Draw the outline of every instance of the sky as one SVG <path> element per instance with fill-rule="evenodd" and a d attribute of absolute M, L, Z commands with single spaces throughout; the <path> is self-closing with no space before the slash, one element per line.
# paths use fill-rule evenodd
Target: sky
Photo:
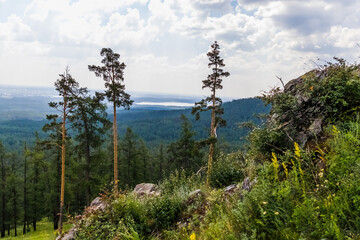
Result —
<path fill-rule="evenodd" d="M 219 42 L 221 54 L 225 64 L 224 70 L 230 72 L 230 77 L 223 79 L 223 89 L 218 92 L 220 96 L 232 98 L 242 98 L 260 95 L 275 86 L 282 86 L 276 76 L 281 77 L 285 83 L 330 60 L 335 56 L 344 58 L 351 63 L 357 62 L 360 55 L 360 1 L 350 0 L 213 0 L 0 0 L 0 85 L 52 86 L 60 74 L 69 66 L 71 74 L 82 86 L 92 89 L 104 89 L 104 81 L 88 71 L 88 65 L 101 65 L 100 48 L 108 47 L 120 54 L 120 61 L 126 64 L 124 73 L 126 89 L 130 92 L 136 92 L 189 95 L 209 95 L 208 90 L 202 90 L 202 82 L 210 72 L 206 54 L 214 41 Z"/>

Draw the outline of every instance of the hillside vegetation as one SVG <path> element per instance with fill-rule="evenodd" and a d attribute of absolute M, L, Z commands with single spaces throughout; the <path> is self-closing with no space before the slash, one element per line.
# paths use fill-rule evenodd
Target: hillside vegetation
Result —
<path fill-rule="evenodd" d="M 309 72 L 300 77 L 289 82 L 283 89 L 277 88 L 264 95 L 262 99 L 272 106 L 267 123 L 260 127 L 254 127 L 249 136 L 250 142 L 246 151 L 227 154 L 218 151 L 211 178 L 212 187 L 206 189 L 203 173 L 191 174 L 181 171 L 172 173 L 167 179 L 160 182 L 154 196 L 138 196 L 135 192 L 127 191 L 116 193 L 107 192 L 102 195 L 103 208 L 87 210 L 75 223 L 77 230 L 74 239 L 274 239 L 360 239 L 360 150 L 360 126 L 359 117 L 360 95 L 360 73 L 358 65 L 347 64 L 343 59 L 336 59 L 335 63 L 330 63 L 323 67 Z"/>

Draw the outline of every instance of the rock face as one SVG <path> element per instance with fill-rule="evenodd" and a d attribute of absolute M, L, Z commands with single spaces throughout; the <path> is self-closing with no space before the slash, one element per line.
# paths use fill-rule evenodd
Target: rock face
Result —
<path fill-rule="evenodd" d="M 142 184 L 137 184 L 133 192 L 139 197 L 148 196 L 156 196 L 160 195 L 160 191 L 157 190 L 157 186 L 155 184 L 149 183 L 140 183 Z"/>
<path fill-rule="evenodd" d="M 313 86 L 305 80 L 309 77 L 318 81 L 322 81 L 326 75 L 326 71 L 314 70 L 288 82 L 284 87 L 283 94 L 285 103 L 288 104 L 281 112 L 270 112 L 269 125 L 272 130 L 282 130 L 286 134 L 286 138 L 291 142 L 297 142 L 302 147 L 310 143 L 315 139 L 319 140 L 323 132 L 323 127 L 325 123 L 324 119 L 324 115 L 326 115 L 326 108 L 323 102 L 320 101 L 318 97 L 313 97 Z M 279 107 L 282 103 L 281 101 L 278 103 Z"/>

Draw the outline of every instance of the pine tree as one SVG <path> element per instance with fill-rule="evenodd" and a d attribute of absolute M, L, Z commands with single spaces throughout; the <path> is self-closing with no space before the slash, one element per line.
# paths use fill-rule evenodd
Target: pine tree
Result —
<path fill-rule="evenodd" d="M 140 139 L 139 141 L 138 154 L 138 163 L 139 167 L 138 168 L 142 170 L 142 175 L 141 180 L 139 179 L 141 182 L 146 182 L 150 180 L 151 178 L 150 176 L 154 169 L 151 163 L 151 157 L 148 149 L 143 139 Z M 141 165 L 141 169 L 140 167 Z"/>
<path fill-rule="evenodd" d="M 29 217 L 33 226 L 33 230 L 36 231 L 37 229 L 37 221 L 41 220 L 42 214 L 42 209 L 43 205 L 41 201 L 43 198 L 43 193 L 42 195 L 43 190 L 41 185 L 42 175 L 43 169 L 45 169 L 45 155 L 42 149 L 42 142 L 41 142 L 37 132 L 35 134 L 36 137 L 34 149 L 28 151 L 29 160 L 30 166 L 30 172 L 29 176 L 31 193 L 29 197 L 30 199 L 30 208 Z"/>
<path fill-rule="evenodd" d="M 88 96 L 80 96 L 75 99 L 77 107 L 74 111 L 70 118 L 72 128 L 76 130 L 77 134 L 75 138 L 78 144 L 77 149 L 81 160 L 81 156 L 85 155 L 86 162 L 85 167 L 85 196 L 87 206 L 90 202 L 90 198 L 92 194 L 91 190 L 90 175 L 91 166 L 92 162 L 92 150 L 98 147 L 100 147 L 103 141 L 103 137 L 110 126 L 110 123 L 107 118 L 106 105 L 101 102 L 103 99 L 103 95 L 96 93 L 94 97 Z M 88 92 L 86 89 L 86 95 Z"/>
<path fill-rule="evenodd" d="M 12 154 L 9 154 L 10 164 L 10 172 L 7 181 L 7 186 L 9 190 L 9 199 L 10 221 L 12 224 L 14 228 L 14 232 L 15 238 L 17 235 L 17 224 L 19 217 L 19 196 L 20 198 L 19 191 L 20 193 L 19 188 L 21 184 L 21 181 L 18 174 L 18 166 L 16 156 L 14 153 L 10 153 Z"/>
<path fill-rule="evenodd" d="M 104 92 L 108 100 L 113 103 L 113 133 L 114 155 L 114 189 L 116 193 L 118 190 L 118 157 L 117 146 L 117 130 L 116 107 L 123 107 L 128 110 L 133 102 L 130 98 L 130 95 L 125 92 L 125 85 L 123 85 L 125 64 L 119 62 L 120 55 L 114 52 L 109 48 L 103 48 L 100 53 L 100 55 L 105 57 L 102 59 L 103 66 L 99 66 L 91 65 L 88 66 L 89 70 L 94 72 L 97 77 L 102 77 L 105 82 L 105 87 L 108 89 Z"/>
<path fill-rule="evenodd" d="M 63 211 L 64 201 L 65 179 L 65 165 L 66 143 L 66 122 L 70 115 L 73 111 L 76 106 L 74 100 L 79 96 L 84 93 L 85 89 L 79 88 L 78 82 L 70 75 L 68 67 L 66 68 L 65 73 L 58 75 L 61 77 L 55 83 L 56 90 L 60 93 L 58 95 L 62 97 L 62 101 L 58 102 L 50 102 L 49 106 L 56 109 L 60 112 L 60 116 L 62 120 L 62 125 L 61 134 L 62 132 L 61 151 L 62 160 L 61 169 L 61 186 L 60 201 L 59 224 L 59 234 L 63 233 L 62 232 Z"/>
<path fill-rule="evenodd" d="M 28 167 L 28 161 L 27 159 L 28 155 L 28 151 L 27 144 L 25 141 L 24 146 L 24 155 L 23 153 L 24 161 L 24 165 L 23 184 L 23 203 L 24 211 L 23 230 L 23 234 L 26 234 L 28 230 L 29 221 L 28 216 L 28 184 L 27 180 L 28 176 L 27 177 Z"/>
<path fill-rule="evenodd" d="M 158 172 L 157 180 L 163 180 L 165 174 L 166 158 L 164 152 L 164 146 L 165 145 L 161 144 L 158 151 L 158 157 L 157 155 L 159 170 L 158 168 L 159 174 Z"/>
<path fill-rule="evenodd" d="M 225 65 L 220 57 L 220 48 L 216 40 L 211 46 L 212 50 L 207 53 L 209 60 L 208 68 L 212 68 L 212 74 L 208 75 L 207 79 L 203 80 L 203 84 L 202 88 L 209 88 L 211 92 L 210 96 L 196 103 L 192 110 L 192 114 L 196 114 L 197 121 L 200 117 L 200 112 L 207 111 L 211 110 L 211 120 L 210 137 L 208 141 L 210 144 L 207 168 L 207 177 L 206 184 L 209 188 L 210 184 L 210 177 L 212 169 L 212 165 L 214 152 L 215 144 L 217 136 L 216 131 L 217 127 L 226 125 L 226 121 L 220 117 L 225 112 L 221 106 L 223 101 L 218 97 L 216 95 L 216 91 L 223 88 L 222 83 L 223 77 L 227 77 L 231 74 L 228 72 L 224 72 L 222 69 Z"/>
<path fill-rule="evenodd" d="M 136 183 L 137 179 L 138 176 L 136 166 L 137 168 L 138 156 L 138 152 L 137 145 L 138 147 L 137 137 L 133 132 L 131 128 L 127 128 L 126 132 L 123 139 L 120 143 L 121 157 L 123 165 L 124 172 L 123 176 L 125 181 L 128 186 L 132 187 Z"/>
<path fill-rule="evenodd" d="M 51 122 L 45 124 L 42 129 L 46 133 L 48 133 L 48 137 L 46 140 L 42 141 L 43 149 L 46 153 L 46 155 L 49 160 L 49 168 L 46 174 L 46 179 L 48 183 L 46 186 L 46 191 L 48 194 L 46 200 L 53 219 L 53 224 L 54 230 L 58 229 L 59 220 L 58 207 L 60 204 L 60 197 L 58 193 L 61 191 L 61 151 L 62 133 L 61 131 L 62 127 L 62 123 L 58 119 L 58 115 L 47 115 L 46 119 Z"/>
<path fill-rule="evenodd" d="M 193 139 L 196 133 L 192 131 L 192 127 L 188 119 L 182 113 L 181 117 L 182 123 L 182 127 L 179 140 L 169 145 L 168 150 L 169 159 L 172 164 L 172 169 L 184 169 L 188 173 L 196 171 L 200 168 L 201 164 L 202 157 L 203 155 L 200 150 L 200 144 Z"/>

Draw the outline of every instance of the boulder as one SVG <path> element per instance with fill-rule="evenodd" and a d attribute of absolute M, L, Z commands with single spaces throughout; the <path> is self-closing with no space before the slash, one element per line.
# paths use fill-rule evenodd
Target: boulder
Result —
<path fill-rule="evenodd" d="M 310 133 L 314 134 L 312 135 L 317 135 L 322 132 L 322 126 L 323 120 L 322 118 L 318 118 L 313 121 L 308 129 Z"/>
<path fill-rule="evenodd" d="M 231 195 L 233 194 L 239 189 L 237 185 L 235 184 L 234 184 L 227 186 L 224 190 L 225 194 Z"/>
<path fill-rule="evenodd" d="M 75 235 L 77 230 L 76 228 L 72 228 L 66 233 L 64 234 L 66 235 L 61 236 L 63 237 L 59 236 L 55 239 L 57 240 L 73 240 L 75 239 Z"/>
<path fill-rule="evenodd" d="M 100 197 L 96 197 L 91 203 L 89 207 L 88 206 L 88 210 L 94 211 L 98 211 L 98 210 L 102 211 L 105 210 L 105 209 L 107 205 L 104 201 L 102 201 Z"/>
<path fill-rule="evenodd" d="M 158 190 L 156 185 L 151 183 L 141 183 L 136 185 L 134 191 L 133 191 L 136 195 L 140 197 L 145 196 L 156 196 L 160 195 L 160 191 Z"/>
<path fill-rule="evenodd" d="M 187 202 L 185 203 L 188 205 L 189 205 L 197 201 L 197 200 L 201 200 L 205 198 L 205 194 L 203 193 L 201 189 L 197 189 L 189 193 Z"/>

